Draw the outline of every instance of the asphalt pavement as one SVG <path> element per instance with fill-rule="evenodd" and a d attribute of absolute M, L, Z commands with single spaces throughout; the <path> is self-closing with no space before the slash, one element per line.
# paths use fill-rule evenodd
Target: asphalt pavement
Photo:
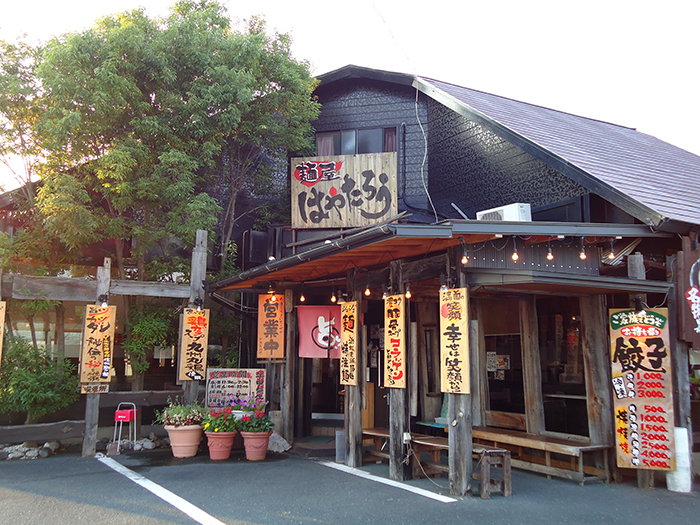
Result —
<path fill-rule="evenodd" d="M 388 485 L 388 464 L 368 464 L 359 469 L 337 470 L 332 442 L 297 444 L 291 453 L 270 453 L 264 462 L 247 462 L 242 451 L 235 450 L 229 460 L 214 463 L 203 450 L 194 458 L 174 459 L 169 449 L 123 453 L 117 456 L 84 459 L 77 453 L 64 453 L 40 460 L 0 461 L 0 524 L 69 524 L 82 523 L 137 524 L 296 524 L 349 524 L 362 523 L 407 524 L 417 523 L 474 524 L 630 524 L 700 523 L 700 488 L 696 485 L 692 493 L 676 493 L 666 490 L 662 476 L 657 478 L 657 489 L 639 490 L 633 478 L 618 484 L 593 483 L 581 488 L 577 483 L 518 470 L 513 470 L 513 496 L 508 498 L 495 494 L 488 501 L 477 497 L 455 498 L 450 496 L 447 476 L 432 480 L 426 478 Z"/>

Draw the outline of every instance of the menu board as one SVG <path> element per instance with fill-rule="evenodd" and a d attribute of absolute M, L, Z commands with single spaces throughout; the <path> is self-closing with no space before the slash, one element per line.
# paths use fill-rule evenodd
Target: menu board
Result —
<path fill-rule="evenodd" d="M 245 401 L 250 397 L 262 403 L 265 401 L 265 394 L 266 378 L 264 369 L 232 369 L 208 368 L 206 375 L 206 407 L 218 407 L 229 406 L 232 400 L 238 398 Z"/>
<path fill-rule="evenodd" d="M 109 383 L 112 364 L 116 314 L 116 306 L 89 305 L 86 308 L 83 331 L 82 348 L 80 366 L 80 384 L 85 385 L 92 383 Z M 81 392 L 86 393 L 106 392 L 105 388 L 95 388 L 91 389 L 82 389 Z"/>
<path fill-rule="evenodd" d="M 385 300 L 385 324 L 384 341 L 385 346 L 384 369 L 384 387 L 399 388 L 406 388 L 406 372 L 405 353 L 406 335 L 404 327 L 405 325 L 405 303 L 403 295 L 388 296 Z"/>
<path fill-rule="evenodd" d="M 612 385 L 614 393 L 616 436 L 617 466 L 624 468 L 659 470 L 675 470 L 673 397 L 671 360 L 669 344 L 668 309 L 662 308 L 638 312 L 634 310 L 610 309 L 611 358 L 612 362 Z"/>

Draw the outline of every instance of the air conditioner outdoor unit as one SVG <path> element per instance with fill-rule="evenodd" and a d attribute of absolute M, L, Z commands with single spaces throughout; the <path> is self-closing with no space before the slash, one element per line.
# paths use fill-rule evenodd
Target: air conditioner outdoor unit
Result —
<path fill-rule="evenodd" d="M 496 221 L 523 222 L 531 221 L 531 206 L 527 203 L 515 203 L 504 206 L 481 211 L 476 213 L 477 220 Z"/>

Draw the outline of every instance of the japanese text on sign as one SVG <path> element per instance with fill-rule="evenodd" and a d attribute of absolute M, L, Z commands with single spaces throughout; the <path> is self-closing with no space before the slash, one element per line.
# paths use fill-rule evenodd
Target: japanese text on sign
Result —
<path fill-rule="evenodd" d="M 373 154 L 340 156 L 325 158 L 292 158 L 293 173 L 292 180 L 292 228 L 327 228 L 363 226 L 381 221 L 397 214 L 396 183 L 396 153 L 377 153 Z"/>
<path fill-rule="evenodd" d="M 264 405 L 265 399 L 266 378 L 264 369 L 218 369 L 208 368 L 206 376 L 206 407 L 217 407 L 230 406 L 232 400 L 240 399 L 245 401 L 250 397 Z"/>
<path fill-rule="evenodd" d="M 441 372 L 441 392 L 470 394 L 469 357 L 468 320 L 468 297 L 466 288 L 443 290 L 440 294 Z"/>
<path fill-rule="evenodd" d="M 359 353 L 358 342 L 358 302 L 346 302 L 341 304 L 341 335 L 340 380 L 341 384 L 346 385 L 358 385 L 358 357 Z"/>
<path fill-rule="evenodd" d="M 209 309 L 201 310 L 186 308 L 183 315 L 181 334 L 181 340 L 179 366 L 179 378 L 181 381 L 192 380 L 203 380 L 206 368 L 208 344 L 209 318 Z"/>
<path fill-rule="evenodd" d="M 284 358 L 285 353 L 284 344 L 285 316 L 284 307 L 284 296 L 273 294 L 260 294 L 258 302 L 258 332 L 257 337 L 258 341 L 257 352 L 258 359 L 279 359 Z"/>
<path fill-rule="evenodd" d="M 405 345 L 406 339 L 405 326 L 404 295 L 395 295 L 393 296 L 388 296 L 385 301 L 385 324 L 384 339 L 385 343 L 384 366 L 384 387 L 405 388 L 406 381 Z"/>
<path fill-rule="evenodd" d="M 674 424 L 671 369 L 668 328 L 668 309 L 651 309 L 640 314 L 632 310 L 610 310 L 612 385 L 614 395 L 617 462 L 619 467 L 640 469 L 671 470 L 675 469 Z"/>
<path fill-rule="evenodd" d="M 116 306 L 87 305 L 86 309 L 82 345 L 80 375 L 80 384 L 109 382 L 113 358 L 114 337 L 116 313 Z"/>

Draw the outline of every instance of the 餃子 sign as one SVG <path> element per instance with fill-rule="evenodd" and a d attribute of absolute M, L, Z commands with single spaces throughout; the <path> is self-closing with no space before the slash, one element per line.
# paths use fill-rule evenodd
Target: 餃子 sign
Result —
<path fill-rule="evenodd" d="M 612 383 L 614 397 L 616 437 L 617 466 L 625 468 L 664 470 L 675 470 L 673 395 L 671 359 L 669 346 L 668 309 L 662 308 L 637 312 L 633 310 L 611 309 L 609 317 L 611 340 Z"/>

